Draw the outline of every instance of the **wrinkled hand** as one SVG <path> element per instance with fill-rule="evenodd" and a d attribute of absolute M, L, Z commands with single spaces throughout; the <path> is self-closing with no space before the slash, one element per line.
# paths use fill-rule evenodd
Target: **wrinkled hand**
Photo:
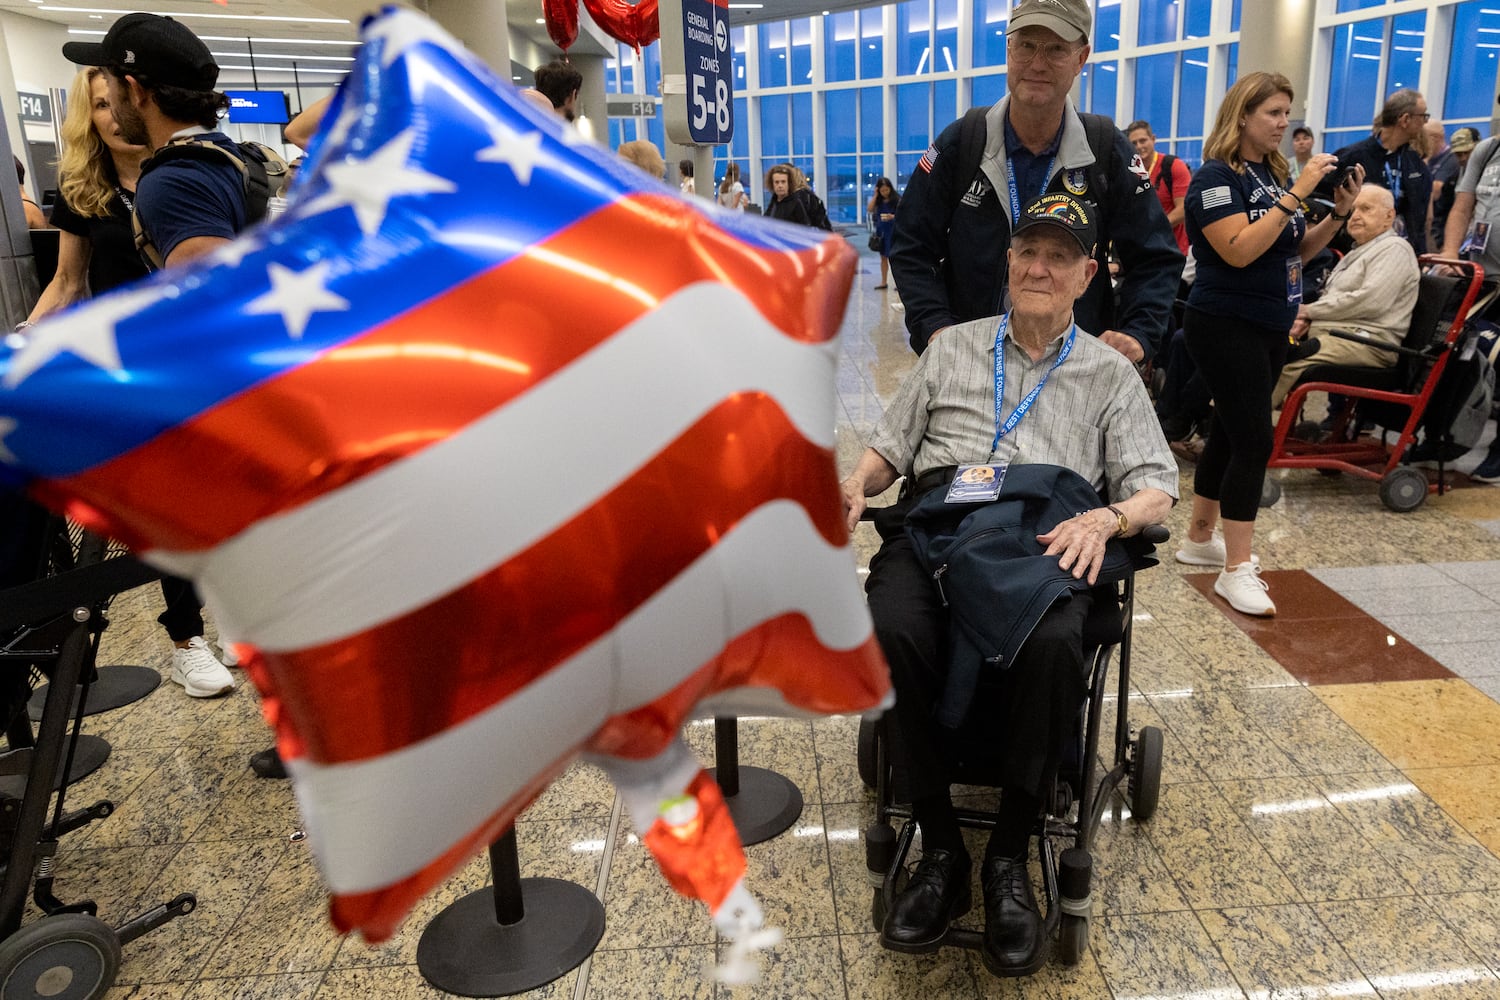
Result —
<path fill-rule="evenodd" d="M 1107 330 L 1100 334 L 1098 339 L 1108 346 L 1116 350 L 1133 363 L 1138 363 L 1144 360 L 1145 354 L 1143 347 L 1137 339 L 1127 334 L 1113 330 Z"/>
<path fill-rule="evenodd" d="M 1094 510 L 1077 515 L 1060 523 L 1050 532 L 1037 536 L 1038 542 L 1048 546 L 1045 555 L 1059 555 L 1059 568 L 1070 573 L 1076 579 L 1086 579 L 1091 586 L 1096 583 L 1104 558 L 1107 541 L 1115 535 L 1118 521 L 1107 511 Z"/>
<path fill-rule="evenodd" d="M 1335 188 L 1335 211 L 1338 215 L 1343 216 L 1350 214 L 1360 187 L 1364 183 L 1365 171 L 1362 165 L 1356 164 L 1354 176 L 1344 183 Z"/>
<path fill-rule="evenodd" d="M 1291 188 L 1291 193 L 1299 199 L 1304 201 L 1311 195 L 1327 174 L 1337 168 L 1338 158 L 1332 154 L 1318 153 L 1312 156 Z M 1361 167 L 1359 178 L 1362 184 L 1363 175 Z M 1357 193 L 1358 184 L 1354 186 Z M 1337 199 L 1337 190 L 1334 195 Z"/>
<path fill-rule="evenodd" d="M 863 483 L 856 482 L 853 476 L 840 484 L 840 489 L 847 529 L 852 534 L 857 526 L 867 506 Z"/>

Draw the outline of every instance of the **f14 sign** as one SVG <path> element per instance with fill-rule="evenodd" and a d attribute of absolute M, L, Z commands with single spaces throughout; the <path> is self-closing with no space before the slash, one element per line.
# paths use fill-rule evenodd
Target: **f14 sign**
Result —
<path fill-rule="evenodd" d="M 673 59 L 675 35 L 669 28 L 669 4 L 660 5 L 664 68 L 679 64 L 686 71 L 680 76 L 668 73 L 663 82 L 664 95 L 668 98 L 667 126 L 669 134 L 676 142 L 692 145 L 714 145 L 727 143 L 733 134 L 733 60 L 730 46 L 727 0 L 680 0 L 682 11 L 680 45 L 681 63 Z M 669 99 L 680 92 L 686 101 L 676 102 Z"/>

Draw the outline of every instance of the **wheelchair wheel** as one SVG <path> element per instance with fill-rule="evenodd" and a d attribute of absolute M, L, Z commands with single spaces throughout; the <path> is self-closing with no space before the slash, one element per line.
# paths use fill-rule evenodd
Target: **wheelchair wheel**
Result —
<path fill-rule="evenodd" d="M 1291 434 L 1295 439 L 1316 443 L 1321 441 L 1324 436 L 1324 432 L 1319 421 L 1303 420 L 1294 425 Z"/>
<path fill-rule="evenodd" d="M 861 717 L 858 729 L 857 744 L 857 768 L 860 779 L 866 788 L 872 790 L 876 787 L 878 779 L 877 762 L 878 720 L 865 717 Z"/>
<path fill-rule="evenodd" d="M 1085 917 L 1066 913 L 1061 916 L 1058 945 L 1058 959 L 1065 966 L 1077 966 L 1088 946 L 1089 930 L 1089 920 Z"/>
<path fill-rule="evenodd" d="M 1380 499 L 1387 508 L 1395 512 L 1404 513 L 1414 511 L 1424 503 L 1428 494 L 1428 479 L 1423 471 L 1403 466 L 1389 471 L 1381 480 L 1379 490 Z"/>
<path fill-rule="evenodd" d="M 1137 821 L 1149 820 L 1158 806 L 1163 755 L 1163 733 L 1158 727 L 1146 726 L 1141 729 L 1135 742 L 1135 749 L 1128 786 L 1131 812 Z"/>
<path fill-rule="evenodd" d="M 85 914 L 69 913 L 45 917 L 21 929 L 0 944 L 0 1000 L 36 1000 L 43 997 L 61 1000 L 96 1000 L 103 997 L 113 984 L 121 963 L 121 946 L 115 931 L 98 918 Z"/>
<path fill-rule="evenodd" d="M 1281 498 L 1282 492 L 1279 482 L 1266 475 L 1263 481 L 1259 507 L 1266 508 L 1273 506 Z"/>

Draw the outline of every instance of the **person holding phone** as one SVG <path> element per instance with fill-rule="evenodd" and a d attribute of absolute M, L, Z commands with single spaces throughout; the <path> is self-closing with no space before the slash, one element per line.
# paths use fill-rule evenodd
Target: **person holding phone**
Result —
<path fill-rule="evenodd" d="M 1216 401 L 1210 432 L 1196 469 L 1188 535 L 1176 558 L 1183 563 L 1222 567 L 1213 590 L 1241 613 L 1270 617 L 1276 611 L 1251 550 L 1266 464 L 1272 452 L 1271 393 L 1288 351 L 1288 335 L 1302 303 L 1302 266 L 1326 246 L 1350 215 L 1358 189 L 1348 182 L 1334 189 L 1335 211 L 1311 226 L 1299 206 L 1336 167 L 1337 157 L 1315 153 L 1289 189 L 1287 162 L 1280 150 L 1294 95 L 1289 81 L 1280 74 L 1253 72 L 1242 77 L 1227 93 L 1204 149 L 1206 161 L 1195 175 L 1187 195 L 1186 225 L 1197 267 L 1184 318 L 1186 346 Z M 1222 520 L 1222 539 L 1214 532 Z"/>

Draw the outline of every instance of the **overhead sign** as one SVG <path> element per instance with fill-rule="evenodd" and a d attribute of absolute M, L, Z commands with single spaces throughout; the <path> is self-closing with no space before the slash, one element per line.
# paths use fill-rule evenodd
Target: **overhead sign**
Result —
<path fill-rule="evenodd" d="M 663 67 L 682 66 L 683 74 L 665 73 L 662 87 L 668 100 L 666 121 L 669 135 L 678 142 L 691 145 L 717 145 L 730 142 L 733 132 L 733 59 L 730 45 L 727 0 L 680 0 L 682 12 L 680 35 L 674 29 L 676 24 L 669 20 L 669 5 L 663 2 L 661 9 Z"/>
<path fill-rule="evenodd" d="M 606 94 L 605 100 L 606 116 L 610 118 L 654 118 L 657 112 L 658 100 L 650 95 L 630 94 Z"/>
<path fill-rule="evenodd" d="M 53 122 L 51 101 L 49 95 L 43 94 L 18 92 L 20 116 L 23 121 L 36 123 L 49 124 Z"/>

